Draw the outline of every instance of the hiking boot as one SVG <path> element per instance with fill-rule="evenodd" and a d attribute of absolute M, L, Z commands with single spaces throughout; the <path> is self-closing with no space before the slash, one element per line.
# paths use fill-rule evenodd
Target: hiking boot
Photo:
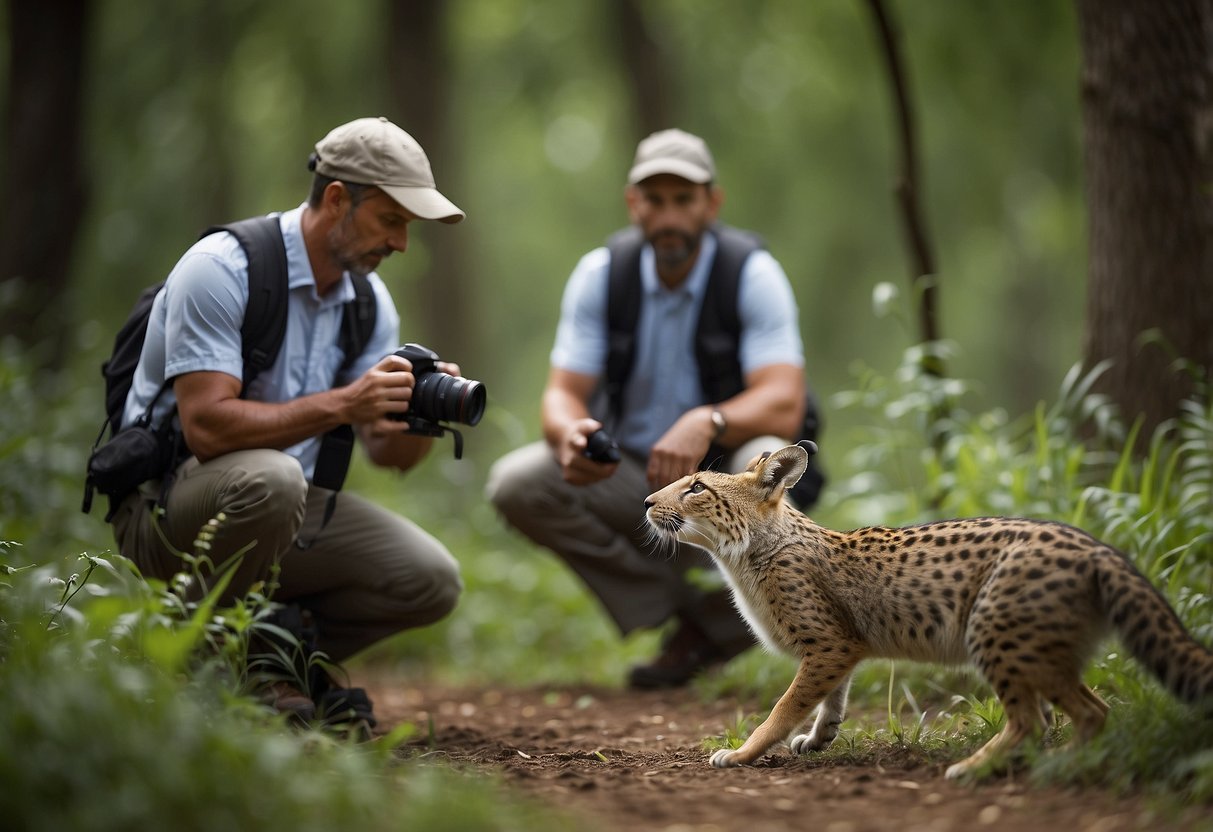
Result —
<path fill-rule="evenodd" d="M 323 692 L 318 701 L 318 715 L 323 726 L 331 732 L 355 741 L 365 741 L 371 739 L 377 721 L 374 715 L 372 702 L 363 688 L 332 688 Z"/>
<path fill-rule="evenodd" d="M 260 691 L 259 700 L 279 713 L 287 714 L 291 723 L 305 726 L 311 723 L 316 714 L 316 705 L 311 698 L 290 682 L 282 680 L 269 683 Z"/>
<path fill-rule="evenodd" d="M 698 628 L 686 622 L 682 622 L 672 635 L 663 645 L 662 652 L 648 664 L 634 666 L 629 673 L 629 686 L 635 689 L 654 689 L 680 687 L 685 685 L 701 673 L 732 658 L 737 653 L 727 652 L 707 639 Z"/>

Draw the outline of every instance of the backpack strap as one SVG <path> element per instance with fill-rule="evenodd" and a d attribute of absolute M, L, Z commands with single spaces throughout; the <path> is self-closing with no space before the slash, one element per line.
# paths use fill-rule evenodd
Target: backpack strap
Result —
<path fill-rule="evenodd" d="M 716 403 L 737 395 L 745 386 L 739 358 L 741 327 L 739 312 L 739 291 L 741 274 L 747 260 L 754 251 L 765 247 L 760 238 L 753 233 L 718 224 L 713 229 L 718 245 L 708 280 L 697 326 L 695 348 L 701 384 L 707 401 Z"/>
<path fill-rule="evenodd" d="M 348 370 L 365 349 L 371 338 L 377 321 L 377 303 L 372 286 L 368 277 L 362 274 L 351 274 L 355 295 L 354 300 L 347 303 L 344 308 L 339 336 L 339 344 L 344 356 L 340 371 Z"/>
<path fill-rule="evenodd" d="M 274 363 L 284 341 L 287 321 L 288 270 L 285 244 L 277 216 L 256 217 L 209 227 L 201 237 L 224 230 L 236 237 L 245 251 L 248 262 L 249 300 L 241 330 L 245 391 L 258 374 Z M 355 273 L 351 277 L 356 297 L 344 306 L 338 344 L 343 352 L 342 371 L 348 369 L 361 354 L 369 342 L 377 321 L 377 303 L 369 277 Z"/>
<path fill-rule="evenodd" d="M 608 326 L 608 352 L 603 386 L 610 417 L 617 422 L 622 414 L 624 389 L 634 364 L 635 354 L 635 332 L 638 322 L 642 293 L 640 270 L 641 254 L 645 241 L 639 228 L 632 226 L 614 233 L 608 240 L 607 245 L 609 251 L 607 320 Z"/>
<path fill-rule="evenodd" d="M 247 256 L 249 299 L 241 329 L 243 364 L 242 398 L 256 377 L 275 362 L 285 337 L 288 305 L 287 301 L 288 287 L 287 257 L 278 216 L 261 216 L 209 227 L 200 237 L 221 231 L 231 233 L 241 245 Z"/>
<path fill-rule="evenodd" d="M 342 488 L 352 457 L 356 437 L 351 425 L 342 424 L 332 429 L 322 437 L 312 477 L 312 484 L 332 491 L 327 500 L 320 524 L 320 531 L 326 526 L 335 510 L 337 493 Z M 372 285 L 366 275 L 351 274 L 356 298 L 344 306 L 338 342 L 344 356 L 339 373 L 348 370 L 365 349 L 373 333 L 377 317 L 377 304 Z M 318 530 L 315 535 L 307 539 L 297 537 L 296 547 L 304 551 L 312 546 L 320 534 Z"/>

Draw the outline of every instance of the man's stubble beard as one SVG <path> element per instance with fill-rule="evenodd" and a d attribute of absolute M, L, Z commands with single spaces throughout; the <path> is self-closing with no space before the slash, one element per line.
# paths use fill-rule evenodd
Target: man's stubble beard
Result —
<path fill-rule="evenodd" d="M 333 258 L 342 269 L 352 275 L 366 276 L 375 270 L 381 262 L 391 254 L 392 250 L 386 247 L 358 253 L 351 252 L 347 240 L 352 236 L 349 232 L 352 225 L 350 216 L 347 214 L 340 224 L 329 231 L 329 243 Z M 365 262 L 371 257 L 379 258 L 373 263 Z"/>
<path fill-rule="evenodd" d="M 700 231 L 696 234 L 667 229 L 663 229 L 649 236 L 648 241 L 653 247 L 655 255 L 659 264 L 664 267 L 677 267 L 683 265 L 698 251 L 704 232 Z M 682 243 L 682 247 L 670 248 L 657 244 L 662 237 L 676 236 Z"/>

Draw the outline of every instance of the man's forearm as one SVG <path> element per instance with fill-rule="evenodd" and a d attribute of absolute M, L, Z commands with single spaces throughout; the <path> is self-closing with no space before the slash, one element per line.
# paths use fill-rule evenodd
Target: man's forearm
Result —
<path fill-rule="evenodd" d="M 284 449 L 312 437 L 321 435 L 344 422 L 342 405 L 337 391 L 325 391 L 281 403 L 266 403 L 233 398 L 214 403 L 204 409 L 193 412 L 183 422 L 186 441 L 193 452 L 202 462 L 233 451 L 259 448 Z"/>
<path fill-rule="evenodd" d="M 774 365 L 754 372 L 747 381 L 747 389 L 718 406 L 726 416 L 727 426 L 723 439 L 727 447 L 735 447 L 754 437 L 768 434 L 792 438 L 796 437 L 803 421 L 805 391 L 802 370 L 790 365 Z"/>
<path fill-rule="evenodd" d="M 582 400 L 568 391 L 559 389 L 549 389 L 544 392 L 541 405 L 543 433 L 548 444 L 555 448 L 562 442 L 572 423 L 581 419 L 590 418 L 589 410 Z"/>

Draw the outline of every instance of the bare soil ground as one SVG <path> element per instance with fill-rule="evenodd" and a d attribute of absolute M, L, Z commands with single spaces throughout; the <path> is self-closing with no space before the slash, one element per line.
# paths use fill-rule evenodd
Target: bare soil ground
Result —
<path fill-rule="evenodd" d="M 1099 791 L 1028 786 L 1023 775 L 1008 774 L 973 787 L 944 780 L 945 763 L 892 748 L 859 765 L 793 757 L 786 747 L 776 749 L 754 766 L 727 770 L 711 769 L 702 742 L 737 724 L 740 715 L 762 710 L 752 703 L 702 703 L 693 691 L 637 692 L 599 688 L 453 689 L 382 678 L 363 680 L 372 696 L 382 731 L 405 720 L 419 726 L 421 736 L 406 747 L 405 754 L 461 770 L 492 773 L 522 795 L 578 817 L 578 828 L 637 832 L 731 830 L 753 831 L 811 829 L 815 832 L 1010 830 L 1014 832 L 1120 832 L 1124 830 L 1213 829 L 1209 807 L 1192 807 L 1177 818 L 1160 816 L 1146 799 L 1115 797 Z"/>

